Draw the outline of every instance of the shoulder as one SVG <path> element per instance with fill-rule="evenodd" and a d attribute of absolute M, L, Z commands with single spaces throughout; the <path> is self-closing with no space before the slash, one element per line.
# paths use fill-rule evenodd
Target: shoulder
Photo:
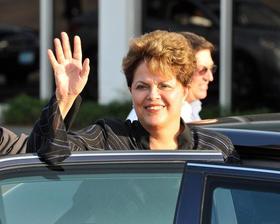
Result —
<path fill-rule="evenodd" d="M 205 150 L 203 149 L 210 150 L 219 150 L 223 152 L 224 157 L 226 161 L 238 161 L 239 157 L 230 139 L 226 136 L 218 132 L 197 127 L 191 125 L 190 129 L 192 133 L 193 137 L 193 141 L 194 143 L 193 145 L 194 149 L 198 149 Z"/>
<path fill-rule="evenodd" d="M 207 141 L 212 144 L 214 143 L 216 144 L 211 147 L 221 146 L 221 145 L 225 147 L 233 145 L 230 139 L 226 136 L 222 134 L 215 131 L 205 129 L 193 126 L 190 127 L 190 128 L 194 135 L 197 139 L 197 141 L 201 141 L 202 144 L 202 141 Z"/>
<path fill-rule="evenodd" d="M 192 109 L 192 113 L 195 114 L 196 118 L 195 120 L 200 120 L 199 113 L 200 112 L 202 108 L 202 104 L 200 100 L 196 100 L 192 102 L 191 105 Z"/>

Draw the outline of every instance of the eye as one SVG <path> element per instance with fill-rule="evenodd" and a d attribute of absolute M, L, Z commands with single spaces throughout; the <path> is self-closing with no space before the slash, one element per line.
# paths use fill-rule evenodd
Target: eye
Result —
<path fill-rule="evenodd" d="M 141 90 L 146 89 L 149 87 L 147 85 L 139 84 L 137 86 L 136 84 L 136 89 Z"/>
<path fill-rule="evenodd" d="M 163 89 L 162 90 L 166 89 L 170 89 L 173 87 L 169 84 L 165 83 L 161 83 L 160 85 L 159 83 L 159 89 Z"/>
<path fill-rule="evenodd" d="M 198 68 L 198 72 L 200 75 L 204 75 L 206 72 L 207 74 L 208 68 L 204 66 L 202 67 L 199 69 Z"/>

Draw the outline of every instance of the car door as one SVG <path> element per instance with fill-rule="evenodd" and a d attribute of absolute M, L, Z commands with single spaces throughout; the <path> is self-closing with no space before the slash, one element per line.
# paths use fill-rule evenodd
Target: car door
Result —
<path fill-rule="evenodd" d="M 225 223 L 229 224 L 272 223 L 279 223 L 280 203 L 280 171 L 278 168 L 256 167 L 237 165 L 218 164 L 190 162 L 186 166 L 178 202 L 175 223 L 192 223 L 215 224 L 220 224 Z"/>
<path fill-rule="evenodd" d="M 2 224 L 22 223 L 47 224 L 53 223 L 57 224 L 114 223 L 126 224 L 154 223 L 169 224 L 173 222 L 181 182 L 185 167 L 185 161 L 209 160 L 222 161 L 221 153 L 203 151 L 177 152 L 164 152 L 156 153 L 154 152 L 106 152 L 84 153 L 74 153 L 65 161 L 57 166 L 48 166 L 40 161 L 37 156 L 27 154 L 0 158 L 0 218 Z"/>

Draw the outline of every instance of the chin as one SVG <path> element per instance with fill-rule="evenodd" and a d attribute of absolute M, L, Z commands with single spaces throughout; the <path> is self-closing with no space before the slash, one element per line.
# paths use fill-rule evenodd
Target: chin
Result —
<path fill-rule="evenodd" d="M 161 119 L 155 118 L 150 119 L 152 118 L 147 118 L 149 119 L 145 119 L 144 121 L 147 126 L 154 127 L 159 127 L 165 122 Z"/>
<path fill-rule="evenodd" d="M 206 98 L 207 97 L 207 93 L 203 93 L 202 95 L 201 93 L 199 99 L 201 100 Z"/>

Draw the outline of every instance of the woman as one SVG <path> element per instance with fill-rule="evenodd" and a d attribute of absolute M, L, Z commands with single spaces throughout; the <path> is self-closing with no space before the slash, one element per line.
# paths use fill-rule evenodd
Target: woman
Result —
<path fill-rule="evenodd" d="M 197 68 L 192 77 L 191 81 L 188 86 L 189 86 L 188 92 L 186 100 L 183 105 L 181 111 L 181 116 L 185 122 L 189 122 L 201 120 L 199 113 L 200 113 L 201 109 L 201 100 L 206 98 L 208 89 L 208 84 L 214 80 L 214 75 L 216 68 L 212 59 L 211 53 L 215 50 L 213 44 L 208 41 L 203 37 L 193 33 L 189 32 L 180 32 L 189 42 L 195 55 L 197 66 Z M 127 118 L 132 121 L 138 119 L 134 109 L 132 109 Z"/>
<path fill-rule="evenodd" d="M 61 33 L 61 42 L 57 37 L 54 41 L 55 54 L 50 50 L 48 51 L 49 59 L 54 71 L 56 87 L 55 95 L 44 109 L 40 119 L 35 125 L 28 142 L 28 150 L 38 149 L 38 156 L 47 163 L 54 164 L 64 160 L 72 151 L 85 150 L 159 150 L 195 149 L 222 150 L 226 160 L 234 160 L 238 158 L 229 139 L 220 134 L 193 127 L 188 127 L 180 118 L 181 108 L 188 94 L 187 86 L 196 67 L 195 59 L 191 47 L 181 34 L 164 31 L 154 31 L 132 40 L 127 54 L 123 61 L 123 69 L 132 98 L 138 120 L 133 122 L 116 120 L 102 119 L 75 133 L 70 131 L 70 125 L 80 102 L 79 95 L 87 82 L 89 71 L 89 59 L 82 60 L 81 42 L 79 37 L 74 37 L 74 47 L 72 55 L 68 36 L 65 32 Z"/>

